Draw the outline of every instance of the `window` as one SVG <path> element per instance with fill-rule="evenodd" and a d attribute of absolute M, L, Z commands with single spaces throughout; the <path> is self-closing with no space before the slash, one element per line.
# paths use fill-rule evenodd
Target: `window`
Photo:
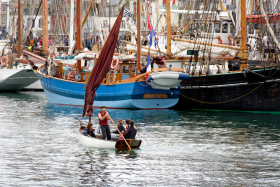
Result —
<path fill-rule="evenodd" d="M 31 26 L 32 24 L 32 28 L 35 28 L 35 19 L 32 19 Z M 33 23 L 34 23 L 34 24 L 33 25 Z"/>
<path fill-rule="evenodd" d="M 125 25 L 125 21 L 123 19 L 121 22 L 121 28 L 125 28 L 126 26 Z"/>
<path fill-rule="evenodd" d="M 2 15 L 2 24 L 5 24 L 6 22 L 6 16 L 4 15 Z"/>
<path fill-rule="evenodd" d="M 5 5 L 3 3 L 2 7 L 2 11 L 5 11 Z"/>
<path fill-rule="evenodd" d="M 215 33 L 220 33 L 220 23 L 215 23 L 214 29 L 215 27 Z"/>
<path fill-rule="evenodd" d="M 129 66 L 127 65 L 123 65 L 122 68 L 122 74 L 129 74 Z"/>
<path fill-rule="evenodd" d="M 228 33 L 228 24 L 226 23 L 222 25 L 222 33 Z"/>
<path fill-rule="evenodd" d="M 39 28 L 42 28 L 42 21 L 43 20 L 39 19 Z"/>
<path fill-rule="evenodd" d="M 233 34 L 234 34 L 235 30 L 234 32 L 234 28 L 233 24 L 230 24 L 230 33 Z"/>
<path fill-rule="evenodd" d="M 136 65 L 137 64 L 132 64 L 131 67 L 131 73 L 134 74 L 135 73 Z"/>

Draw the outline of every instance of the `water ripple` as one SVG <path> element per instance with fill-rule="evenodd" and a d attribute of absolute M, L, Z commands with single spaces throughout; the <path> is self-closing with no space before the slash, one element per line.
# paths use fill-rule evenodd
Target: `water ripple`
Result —
<path fill-rule="evenodd" d="M 108 110 L 114 120 L 129 118 L 135 120 L 138 136 L 143 142 L 140 149 L 130 151 L 104 150 L 84 147 L 78 143 L 77 130 L 79 126 L 77 122 L 81 118 L 82 108 L 54 105 L 47 102 L 44 93 L 28 92 L 20 92 L 18 93 L 0 93 L 0 113 L 1 117 L 0 124 L 0 139 L 1 143 L 0 150 L 0 186 L 280 186 L 280 168 L 280 149 L 279 142 L 280 138 L 279 115 L 265 114 L 218 112 L 192 111 L 158 110 Z M 98 110 L 94 110 L 97 116 Z"/>

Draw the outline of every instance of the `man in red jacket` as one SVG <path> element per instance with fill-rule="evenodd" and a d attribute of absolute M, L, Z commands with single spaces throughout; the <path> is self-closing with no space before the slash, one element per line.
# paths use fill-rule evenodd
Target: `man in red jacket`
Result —
<path fill-rule="evenodd" d="M 108 120 L 109 118 L 112 122 L 113 123 L 112 119 L 110 118 L 109 113 L 105 111 L 105 106 L 101 106 L 100 109 L 100 114 L 99 112 L 98 117 L 100 121 L 100 126 L 102 134 L 102 138 L 105 139 L 107 138 L 107 140 L 111 140 L 111 135 L 110 128 L 108 124 Z"/>

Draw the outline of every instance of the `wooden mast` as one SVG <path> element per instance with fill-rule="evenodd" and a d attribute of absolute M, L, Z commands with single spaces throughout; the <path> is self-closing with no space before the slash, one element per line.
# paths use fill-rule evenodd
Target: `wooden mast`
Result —
<path fill-rule="evenodd" d="M 141 17 L 140 13 L 141 9 L 140 11 L 140 0 L 137 0 L 137 66 L 138 72 L 141 68 L 140 64 L 141 58 L 141 24 L 140 15 Z"/>
<path fill-rule="evenodd" d="M 77 46 L 76 44 L 77 48 L 77 51 L 80 52 L 81 50 L 81 0 L 77 0 Z M 77 66 L 78 72 L 81 72 L 81 60 L 77 60 Z"/>
<path fill-rule="evenodd" d="M 84 18 L 83 17 L 82 27 L 83 27 L 87 19 L 89 13 L 93 5 L 94 1 L 95 0 L 92 0 L 90 5 L 89 6 L 89 7 Z"/>
<path fill-rule="evenodd" d="M 241 44 L 240 46 L 241 50 L 239 54 L 239 57 L 241 61 L 240 69 L 243 70 L 247 68 L 247 63 L 248 53 L 246 49 L 247 39 L 246 34 L 247 36 L 246 27 L 246 0 L 241 0 L 240 4 L 241 18 Z"/>
<path fill-rule="evenodd" d="M 18 58 L 20 58 L 21 54 L 21 4 L 20 0 L 18 0 Z"/>
<path fill-rule="evenodd" d="M 166 0 L 167 20 L 167 55 L 171 56 L 171 26 L 170 11 L 170 0 Z"/>
<path fill-rule="evenodd" d="M 48 51 L 48 0 L 43 0 L 43 50 L 45 55 L 47 55 Z"/>

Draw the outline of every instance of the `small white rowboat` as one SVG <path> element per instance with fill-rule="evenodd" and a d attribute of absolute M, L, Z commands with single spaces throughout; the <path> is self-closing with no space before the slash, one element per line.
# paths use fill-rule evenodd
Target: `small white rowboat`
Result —
<path fill-rule="evenodd" d="M 79 140 L 82 145 L 88 147 L 102 148 L 109 149 L 118 149 L 116 150 L 124 149 L 128 149 L 128 147 L 126 144 L 124 140 L 108 140 L 92 137 L 88 137 L 83 134 L 83 133 L 86 128 L 87 127 L 81 126 L 79 132 Z M 132 149 L 139 148 L 141 144 L 142 141 L 141 140 L 137 140 L 127 139 L 128 144 L 129 144 Z"/>

